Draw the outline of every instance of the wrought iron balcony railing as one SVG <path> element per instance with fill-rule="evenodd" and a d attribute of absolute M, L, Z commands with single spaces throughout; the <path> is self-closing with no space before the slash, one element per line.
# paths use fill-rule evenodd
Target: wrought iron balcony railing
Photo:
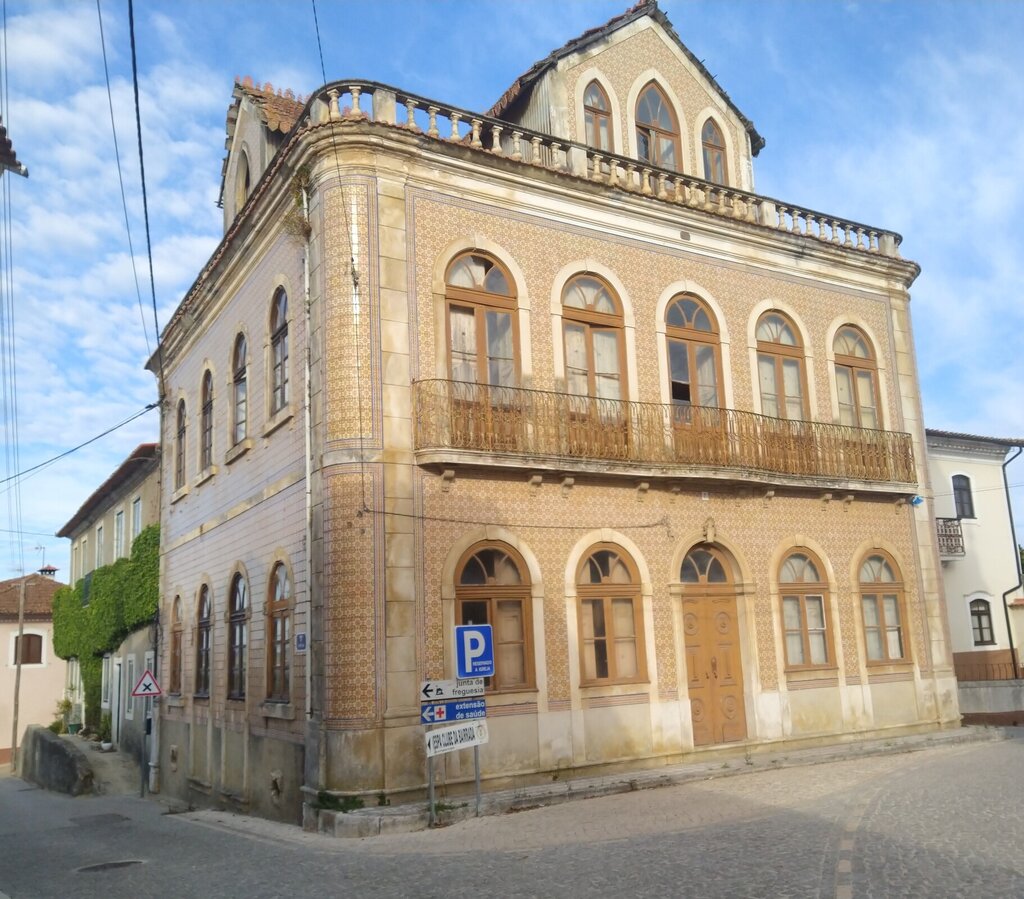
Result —
<path fill-rule="evenodd" d="M 425 380 L 414 383 L 415 450 L 460 450 L 484 454 L 524 455 L 535 459 L 619 462 L 638 465 L 697 467 L 787 476 L 913 484 L 916 480 L 910 435 L 817 422 L 784 420 L 742 411 L 692 406 L 677 406 L 604 399 L 555 392 L 439 380 Z"/>
<path fill-rule="evenodd" d="M 966 554 L 960 518 L 936 518 L 938 552 L 939 550 L 940 557 L 962 557 Z"/>

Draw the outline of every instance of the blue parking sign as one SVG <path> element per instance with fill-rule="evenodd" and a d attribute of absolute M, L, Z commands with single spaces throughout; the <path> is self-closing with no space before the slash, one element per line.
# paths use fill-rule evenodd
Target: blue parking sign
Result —
<path fill-rule="evenodd" d="M 494 675 L 494 656 L 491 624 L 481 625 L 456 625 L 455 632 L 457 671 L 456 678 L 489 677 Z"/>

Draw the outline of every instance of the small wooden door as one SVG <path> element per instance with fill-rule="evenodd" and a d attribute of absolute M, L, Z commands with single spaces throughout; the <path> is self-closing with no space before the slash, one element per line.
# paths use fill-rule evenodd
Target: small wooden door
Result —
<path fill-rule="evenodd" d="M 682 579 L 686 587 L 683 600 L 683 621 L 689 694 L 695 746 L 741 741 L 747 736 L 736 596 L 723 558 L 718 550 L 707 544 L 692 549 L 683 564 Z"/>

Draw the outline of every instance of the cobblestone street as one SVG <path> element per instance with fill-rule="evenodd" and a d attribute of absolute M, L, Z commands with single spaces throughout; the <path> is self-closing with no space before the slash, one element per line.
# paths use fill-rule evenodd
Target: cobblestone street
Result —
<path fill-rule="evenodd" d="M 281 825 L 214 812 L 162 815 L 159 804 L 125 797 L 73 800 L 35 790 L 12 778 L 0 779 L 0 890 L 15 899 L 56 896 L 273 896 L 313 894 L 375 896 L 678 896 L 713 897 L 1024 896 L 1024 864 L 1019 847 L 1024 831 L 1023 740 L 1014 738 L 733 776 L 471 820 L 438 830 L 363 840 L 334 840 Z M 134 860 L 142 863 L 78 874 L 81 866 Z"/>

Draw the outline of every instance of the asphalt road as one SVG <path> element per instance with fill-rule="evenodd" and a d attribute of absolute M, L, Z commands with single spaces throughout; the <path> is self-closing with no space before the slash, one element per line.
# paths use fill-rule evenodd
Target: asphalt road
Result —
<path fill-rule="evenodd" d="M 42 791 L 11 777 L 0 777 L 0 891 L 15 899 L 38 897 L 276 897 L 280 896 L 551 897 L 575 896 L 796 897 L 1024 897 L 1024 739 L 1010 739 L 776 770 L 605 797 L 470 821 L 433 831 L 360 840 L 341 840 L 303 833 L 296 828 L 215 812 L 168 814 L 158 802 L 128 797 L 70 798 Z"/>

